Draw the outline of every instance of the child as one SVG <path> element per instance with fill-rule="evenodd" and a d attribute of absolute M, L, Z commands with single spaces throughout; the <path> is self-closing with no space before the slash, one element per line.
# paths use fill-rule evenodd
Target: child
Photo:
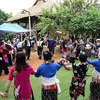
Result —
<path fill-rule="evenodd" d="M 33 68 L 31 67 L 33 66 L 31 66 L 26 63 L 26 59 L 25 54 L 24 52 L 18 52 L 16 56 L 16 59 L 15 66 L 13 66 L 11 67 L 7 82 L 4 94 L 3 93 L 3 97 L 8 97 L 9 89 L 12 81 L 14 78 L 14 92 L 15 100 L 30 100 L 31 96 L 32 98 L 32 100 L 34 100 L 33 94 L 30 82 L 30 75 L 33 75 L 35 72 Z"/>
<path fill-rule="evenodd" d="M 73 75 L 70 88 L 69 87 L 69 92 L 71 100 L 77 100 L 77 99 L 80 94 L 84 96 L 85 95 L 84 91 L 85 93 L 86 78 L 86 73 L 88 69 L 87 62 L 86 64 L 87 58 L 87 56 L 84 52 L 79 54 L 79 59 L 80 63 L 77 65 L 74 63 L 72 63 Z M 64 65 L 65 69 L 69 69 L 65 66 Z"/>

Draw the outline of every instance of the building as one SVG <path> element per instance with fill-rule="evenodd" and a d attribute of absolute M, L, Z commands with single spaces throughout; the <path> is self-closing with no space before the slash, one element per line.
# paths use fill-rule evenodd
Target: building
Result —
<path fill-rule="evenodd" d="M 34 29 L 36 24 L 38 23 L 38 17 L 36 16 L 41 16 L 42 15 L 42 11 L 43 7 L 45 9 L 51 9 L 49 8 L 53 7 L 54 3 L 55 4 L 57 3 L 51 0 L 36 0 L 36 1 L 33 5 L 33 6 L 25 10 L 22 11 L 24 12 L 23 14 L 21 10 L 17 15 L 16 15 L 8 19 L 7 22 L 9 22 L 21 24 L 23 23 L 24 26 L 28 28 L 29 28 L 29 18 L 30 16 L 31 25 L 31 29 Z"/>

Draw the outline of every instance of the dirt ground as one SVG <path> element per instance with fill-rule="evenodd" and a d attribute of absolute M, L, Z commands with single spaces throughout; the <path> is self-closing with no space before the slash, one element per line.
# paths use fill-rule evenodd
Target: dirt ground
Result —
<path fill-rule="evenodd" d="M 27 61 L 29 65 L 34 66 L 32 67 L 36 70 L 37 69 L 39 65 L 43 63 L 43 57 L 41 60 L 38 58 L 37 51 L 32 51 L 31 54 L 30 60 Z M 59 49 L 59 46 L 56 46 L 55 50 L 54 59 L 56 63 L 56 60 L 59 60 L 61 56 L 61 54 L 58 49 Z M 3 72 L 2 75 L 0 77 L 0 81 L 5 80 L 7 79 L 8 75 L 5 75 Z M 45 45 L 44 50 L 48 50 L 46 46 Z M 36 48 L 35 47 L 35 49 L 36 49 Z M 10 70 L 10 67 L 9 68 Z"/>

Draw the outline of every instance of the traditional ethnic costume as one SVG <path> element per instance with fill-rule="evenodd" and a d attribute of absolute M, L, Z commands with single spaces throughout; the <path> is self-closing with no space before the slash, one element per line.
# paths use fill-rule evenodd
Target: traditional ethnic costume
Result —
<path fill-rule="evenodd" d="M 92 65 L 93 65 L 94 68 L 92 76 L 93 78 L 94 76 L 95 80 L 92 80 L 90 84 L 90 93 L 89 100 L 100 100 L 100 59 L 95 59 L 97 60 L 88 60 L 87 62 Z"/>
<path fill-rule="evenodd" d="M 42 83 L 41 81 L 42 85 L 42 91 L 41 89 L 42 95 L 42 100 L 57 100 L 57 93 L 56 78 L 56 71 L 59 70 L 62 66 L 62 65 L 50 62 L 49 64 L 49 59 L 50 60 L 51 60 L 51 56 L 52 56 L 50 52 L 49 51 L 45 51 L 43 54 L 44 58 L 44 61 L 45 59 L 47 63 L 48 61 L 48 63 L 41 64 L 37 70 L 37 72 L 35 74 L 36 77 L 42 76 Z"/>
<path fill-rule="evenodd" d="M 2 40 L 4 39 L 0 39 L 0 76 L 2 74 L 2 70 L 4 70 L 4 73 L 7 74 L 9 73 L 8 67 L 8 63 L 9 63 L 7 55 L 11 49 L 12 48 L 10 48 L 5 45 L 3 45 L 3 41 Z"/>
<path fill-rule="evenodd" d="M 80 94 L 84 96 L 85 95 L 84 91 L 85 93 L 86 78 L 86 73 L 88 69 L 87 63 L 83 63 L 85 64 L 78 64 L 80 65 L 72 64 L 73 70 L 73 74 L 74 76 L 72 78 L 70 89 L 69 88 L 70 97 L 75 99 L 76 100 L 77 98 Z"/>

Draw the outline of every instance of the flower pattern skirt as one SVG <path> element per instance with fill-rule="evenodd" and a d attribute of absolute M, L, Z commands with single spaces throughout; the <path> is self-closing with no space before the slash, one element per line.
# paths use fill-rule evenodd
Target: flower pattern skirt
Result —
<path fill-rule="evenodd" d="M 76 99 L 80 94 L 84 96 L 85 96 L 85 90 L 86 80 L 85 76 L 83 79 L 79 78 L 81 79 L 73 77 L 72 80 L 71 85 L 69 89 L 69 91 L 70 97 L 75 99 L 76 100 Z"/>

